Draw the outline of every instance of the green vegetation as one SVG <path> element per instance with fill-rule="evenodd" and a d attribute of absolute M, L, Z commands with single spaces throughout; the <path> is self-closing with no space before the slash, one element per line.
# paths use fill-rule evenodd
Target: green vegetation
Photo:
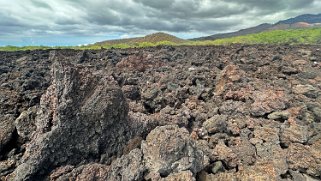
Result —
<path fill-rule="evenodd" d="M 278 30 L 268 31 L 260 33 L 241 36 L 223 39 L 215 40 L 213 43 L 218 45 L 225 44 L 241 43 L 244 44 L 286 44 L 284 43 L 291 44 L 321 44 L 321 28 L 310 28 L 308 29 L 298 29 L 282 30 Z"/>
<path fill-rule="evenodd" d="M 0 47 L 0 51 L 19 51 L 32 50 L 45 49 L 49 49 L 54 47 L 40 46 L 25 46 L 21 47 L 13 46 L 3 46 L 5 47 Z M 54 48 L 56 48 L 55 46 Z"/>
<path fill-rule="evenodd" d="M 55 47 L 37 46 L 30 46 L 20 47 L 10 46 L 0 47 L 0 51 L 15 51 L 24 50 L 47 49 L 53 49 L 51 48 L 60 49 L 62 48 L 67 49 L 78 49 L 82 50 L 87 49 L 98 49 L 105 48 L 103 49 L 118 48 L 122 49 L 129 48 L 137 48 L 150 47 L 162 45 L 170 45 L 174 46 L 185 45 L 191 46 L 214 45 L 218 45 L 241 44 L 321 44 L 321 28 L 310 28 L 308 29 L 300 29 L 280 30 L 276 30 L 268 31 L 260 33 L 234 37 L 230 38 L 220 39 L 212 41 L 189 41 L 175 42 L 169 41 L 147 42 L 132 42 L 134 41 L 127 42 L 122 40 L 121 43 L 115 43 L 115 41 L 96 44 L 84 46 Z"/>

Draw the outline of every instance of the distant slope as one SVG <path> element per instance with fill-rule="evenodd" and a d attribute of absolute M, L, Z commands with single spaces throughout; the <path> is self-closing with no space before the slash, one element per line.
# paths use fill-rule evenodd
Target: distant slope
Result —
<path fill-rule="evenodd" d="M 181 39 L 169 34 L 163 33 L 153 33 L 155 34 L 151 34 L 144 37 L 130 38 L 126 39 L 110 40 L 105 41 L 101 42 L 95 43 L 95 45 L 109 45 L 126 44 L 130 44 L 141 43 L 145 42 L 150 43 L 164 42 L 166 41 L 174 43 L 182 43 L 186 41 L 186 40 Z"/>
<path fill-rule="evenodd" d="M 259 33 L 246 35 L 242 36 L 233 37 L 229 38 L 219 39 L 212 41 L 203 41 L 197 43 L 204 44 L 220 45 L 229 44 L 234 44 L 238 43 L 243 44 L 294 44 L 321 44 L 321 28 L 310 28 L 308 29 L 299 29 L 277 30 L 273 30 Z"/>
<path fill-rule="evenodd" d="M 236 32 L 227 33 L 212 35 L 210 36 L 204 37 L 193 39 L 191 40 L 213 40 L 217 39 L 233 37 L 238 36 L 250 34 L 257 33 L 264 31 L 272 27 L 272 25 L 267 23 L 259 25 L 258 26 L 245 29 L 240 30 Z"/>
<path fill-rule="evenodd" d="M 245 29 L 230 33 L 226 33 L 213 35 L 205 37 L 201 37 L 192 40 L 213 40 L 232 37 L 246 35 L 251 34 L 258 33 L 271 30 L 282 30 L 291 29 L 306 28 L 317 27 L 321 27 L 321 14 L 314 15 L 310 14 L 306 14 L 285 20 L 280 21 L 274 24 L 267 24 L 267 23 L 259 25 L 258 26 Z"/>
<path fill-rule="evenodd" d="M 275 24 L 292 24 L 301 22 L 305 22 L 310 24 L 321 23 L 321 14 L 314 15 L 312 14 L 303 14 L 305 15 L 301 15 L 296 17 L 281 21 L 280 21 Z"/>

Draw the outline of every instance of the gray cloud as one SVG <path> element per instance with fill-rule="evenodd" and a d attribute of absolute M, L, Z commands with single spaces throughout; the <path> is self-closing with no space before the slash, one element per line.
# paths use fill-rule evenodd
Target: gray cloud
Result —
<path fill-rule="evenodd" d="M 272 23 L 287 18 L 305 13 L 320 13 L 321 3 L 316 0 L 241 0 L 231 0 L 227 1 L 221 0 L 12 0 L 8 1 L 4 0 L 0 0 L 0 38 L 13 36 L 17 37 L 42 36 L 106 36 L 109 34 L 119 34 L 139 35 L 157 31 L 163 31 L 176 34 L 178 33 L 201 34 L 211 34 L 221 32 L 233 31 L 267 22 Z"/>
<path fill-rule="evenodd" d="M 34 6 L 35 6 L 39 8 L 44 8 L 45 9 L 52 10 L 51 6 L 49 5 L 45 2 L 43 2 L 39 0 L 32 0 L 30 1 L 33 5 Z"/>

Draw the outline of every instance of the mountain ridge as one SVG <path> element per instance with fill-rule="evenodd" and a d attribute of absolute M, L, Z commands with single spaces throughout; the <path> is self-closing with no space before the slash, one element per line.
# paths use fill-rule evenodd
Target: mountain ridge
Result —
<path fill-rule="evenodd" d="M 265 23 L 252 27 L 243 29 L 233 32 L 216 34 L 208 36 L 191 39 L 192 40 L 196 41 L 203 40 L 213 40 L 225 38 L 229 38 L 239 36 L 251 34 L 258 33 L 271 30 L 278 30 L 293 29 L 302 28 L 317 27 L 321 27 L 321 13 L 319 14 L 305 14 L 297 16 L 293 18 L 290 18 L 285 20 L 277 21 L 279 22 L 273 24 Z"/>
<path fill-rule="evenodd" d="M 267 31 L 276 30 L 280 30 L 297 29 L 306 28 L 321 27 L 321 13 L 319 14 L 305 14 L 284 20 L 281 20 L 273 24 L 269 23 L 263 23 L 253 27 L 246 28 L 233 32 L 222 33 L 201 37 L 186 40 L 167 33 L 159 32 L 154 33 L 144 36 L 140 37 L 126 38 L 122 39 L 108 40 L 94 43 L 93 45 L 98 46 L 110 45 L 111 46 L 124 44 L 133 46 L 134 44 L 149 43 L 155 44 L 161 42 L 169 42 L 178 44 L 183 43 L 190 41 L 201 41 L 222 39 L 235 37 L 259 33 Z"/>
<path fill-rule="evenodd" d="M 264 30 L 270 27 L 272 27 L 272 24 L 266 23 L 264 23 L 257 26 L 249 28 L 242 29 L 235 32 L 223 33 L 216 34 L 208 36 L 198 38 L 190 39 L 193 40 L 198 40 L 196 41 L 203 40 L 213 40 L 225 38 L 229 38 L 237 36 L 241 36 L 244 35 L 257 33 L 262 32 L 262 28 Z"/>
<path fill-rule="evenodd" d="M 110 44 L 108 45 L 125 44 L 131 44 L 147 42 L 151 43 L 155 43 L 165 41 L 167 41 L 175 43 L 182 43 L 186 41 L 186 40 L 178 38 L 176 36 L 161 32 L 157 32 L 157 33 L 150 34 L 143 37 L 127 38 L 123 39 L 109 40 L 104 41 L 95 43 L 95 45 L 103 45 Z"/>
<path fill-rule="evenodd" d="M 282 20 L 276 23 L 277 24 L 292 24 L 301 22 L 305 22 L 310 24 L 321 23 L 321 13 L 319 14 L 305 14 L 297 16 L 293 18 L 285 19 L 287 20 Z"/>

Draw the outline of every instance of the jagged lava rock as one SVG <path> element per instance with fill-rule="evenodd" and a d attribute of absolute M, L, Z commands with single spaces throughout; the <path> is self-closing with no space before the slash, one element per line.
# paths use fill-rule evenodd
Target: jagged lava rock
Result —
<path fill-rule="evenodd" d="M 33 139 L 28 146 L 26 152 L 23 157 L 23 164 L 19 165 L 12 176 L 15 180 L 28 180 L 41 179 L 43 174 L 60 165 L 75 165 L 81 162 L 86 162 L 100 159 L 101 154 L 105 154 L 112 155 L 118 153 L 120 154 L 123 147 L 127 140 L 126 135 L 129 130 L 127 115 L 128 111 L 128 107 L 122 92 L 112 77 L 93 73 L 86 68 L 81 67 L 62 62 L 56 62 L 53 66 L 52 70 L 53 82 L 41 99 L 41 103 L 36 122 L 37 129 Z"/>
<path fill-rule="evenodd" d="M 0 135 L 2 154 L 0 160 L 0 180 L 14 180 L 7 175 L 16 170 L 11 176 L 19 173 L 15 180 L 60 180 L 173 180 L 194 180 L 204 173 L 209 180 L 297 180 L 320 179 L 321 137 L 321 100 L 320 91 L 321 74 L 320 63 L 315 61 L 321 57 L 320 46 L 304 45 L 277 46 L 273 45 L 232 45 L 230 46 L 186 46 L 101 50 L 53 50 L 9 52 L 0 52 Z M 174 131 L 163 131 L 169 136 L 155 136 L 159 129 L 154 130 L 157 126 L 175 124 L 180 127 Z M 198 161 L 192 161 L 189 167 L 186 157 L 195 160 L 201 152 L 212 160 L 195 170 Z M 77 65 L 66 64 L 56 65 L 55 76 L 50 77 L 50 67 L 54 61 L 63 60 Z M 129 105 L 128 119 L 119 119 L 126 114 L 122 112 L 125 98 Z M 147 148 L 141 145 L 141 140 L 145 140 L 143 144 L 152 143 L 149 149 L 151 154 L 145 154 Z M 49 85 L 59 83 L 51 86 L 39 105 L 41 95 L 45 93 Z M 312 53 L 300 53 L 302 49 Z M 150 150 L 162 150 L 159 154 Z M 125 96 L 120 96 L 120 88 Z M 173 151 L 164 150 L 173 147 Z M 190 145 L 183 149 L 183 144 Z M 10 120 L 4 117 L 10 115 Z M 114 115 L 110 120 L 108 115 Z M 227 119 L 221 119 L 224 114 Z M 38 115 L 35 121 L 36 111 Z"/>
<path fill-rule="evenodd" d="M 229 65 L 228 65 L 222 70 L 218 76 L 216 81 L 217 83 L 215 88 L 215 92 L 217 95 L 221 95 L 225 90 L 227 84 L 239 81 L 243 76 L 245 73 L 244 71 L 240 70 L 240 69 L 237 65 L 231 64 Z"/>
<path fill-rule="evenodd" d="M 50 174 L 50 180 L 54 181 L 75 180 L 92 180 L 103 181 L 107 180 L 116 181 L 138 181 L 143 179 L 143 175 L 146 170 L 143 163 L 143 157 L 141 150 L 137 149 L 133 149 L 128 155 L 125 155 L 120 158 L 116 160 L 109 166 L 103 164 L 91 163 L 75 168 L 70 168 L 70 166 L 59 168 L 54 171 Z"/>
<path fill-rule="evenodd" d="M 284 91 L 280 90 L 264 90 L 260 91 L 255 91 L 253 95 L 253 100 L 255 100 L 253 104 L 251 106 L 251 114 L 254 116 L 262 116 L 277 110 L 283 110 L 287 108 L 288 99 Z"/>
<path fill-rule="evenodd" d="M 148 168 L 150 173 L 155 173 L 161 176 L 167 176 L 171 173 L 177 173 L 181 171 L 190 170 L 194 174 L 195 174 L 202 170 L 207 165 L 209 160 L 202 150 L 198 150 L 195 142 L 191 139 L 188 131 L 184 128 L 180 128 L 176 125 L 168 125 L 164 126 L 158 127 L 150 132 L 147 137 L 145 141 L 142 142 L 142 148 L 146 167 Z"/>
<path fill-rule="evenodd" d="M 14 116 L 9 114 L 7 115 L 0 115 L 0 160 L 2 156 L 2 152 L 6 150 L 5 149 L 7 145 L 11 140 L 13 136 L 15 129 L 14 125 L 13 124 Z"/>
<path fill-rule="evenodd" d="M 17 134 L 23 139 L 26 140 L 30 140 L 32 136 L 32 135 L 36 129 L 35 123 L 35 119 L 37 112 L 37 107 L 35 106 L 30 108 L 26 111 L 23 111 L 20 115 L 15 121 L 14 123 L 17 130 Z"/>

